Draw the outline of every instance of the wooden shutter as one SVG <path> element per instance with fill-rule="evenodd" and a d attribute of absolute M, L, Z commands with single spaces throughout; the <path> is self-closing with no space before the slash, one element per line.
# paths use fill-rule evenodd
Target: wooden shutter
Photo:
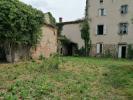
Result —
<path fill-rule="evenodd" d="M 107 27 L 108 26 L 104 25 L 104 34 L 107 34 Z"/>
<path fill-rule="evenodd" d="M 97 44 L 96 51 L 97 49 L 97 54 L 101 53 L 100 52 L 100 44 Z"/>

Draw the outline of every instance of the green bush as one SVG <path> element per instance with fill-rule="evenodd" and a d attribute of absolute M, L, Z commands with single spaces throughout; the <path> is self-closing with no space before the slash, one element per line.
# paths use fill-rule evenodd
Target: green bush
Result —
<path fill-rule="evenodd" d="M 40 73 L 42 70 L 44 72 L 48 70 L 57 70 L 59 67 L 60 61 L 59 60 L 59 56 L 57 55 L 52 55 L 47 59 L 41 59 L 42 63 L 41 61 L 41 64 L 39 64 L 39 69 Z"/>
<path fill-rule="evenodd" d="M 59 68 L 60 60 L 59 62 L 59 57 L 56 53 L 55 55 L 52 55 L 48 60 L 49 65 L 48 68 L 51 69 L 58 69 Z"/>
<path fill-rule="evenodd" d="M 39 60 L 41 60 L 45 59 L 44 55 L 42 53 L 39 57 Z"/>
<path fill-rule="evenodd" d="M 128 45 L 128 57 L 129 59 L 133 59 L 133 50 L 132 45 Z"/>

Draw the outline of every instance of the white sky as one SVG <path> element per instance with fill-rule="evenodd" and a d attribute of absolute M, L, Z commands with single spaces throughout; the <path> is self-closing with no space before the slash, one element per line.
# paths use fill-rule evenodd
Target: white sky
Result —
<path fill-rule="evenodd" d="M 84 17 L 85 9 L 85 4 L 86 0 L 19 0 L 24 2 L 28 4 L 29 4 L 38 9 L 43 11 L 44 13 L 47 12 L 51 12 L 53 15 L 57 20 L 58 22 L 58 18 L 61 17 L 63 18 L 63 21 L 69 21 L 78 19 Z"/>

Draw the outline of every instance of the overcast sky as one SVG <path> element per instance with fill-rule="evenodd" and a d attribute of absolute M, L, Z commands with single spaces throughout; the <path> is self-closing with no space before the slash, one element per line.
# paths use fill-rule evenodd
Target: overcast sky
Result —
<path fill-rule="evenodd" d="M 43 11 L 44 12 L 51 12 L 53 15 L 57 20 L 58 22 L 58 18 L 61 17 L 62 17 L 64 21 L 69 21 L 78 19 L 84 17 L 85 7 L 85 1 L 87 0 L 20 0 L 22 1 L 33 6 L 34 7 L 39 9 Z"/>

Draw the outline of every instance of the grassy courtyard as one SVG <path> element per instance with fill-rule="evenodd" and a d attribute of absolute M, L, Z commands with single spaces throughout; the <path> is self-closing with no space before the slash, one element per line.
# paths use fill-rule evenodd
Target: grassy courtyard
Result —
<path fill-rule="evenodd" d="M 53 68 L 47 68 L 47 64 L 45 64 L 45 61 L 36 61 L 22 62 L 14 64 L 0 64 L 0 100 L 2 99 L 7 100 L 133 100 L 133 61 L 124 60 L 112 59 L 107 59 L 93 58 L 71 57 L 62 57 L 64 58 L 60 58 L 60 62 L 59 69 Z"/>

